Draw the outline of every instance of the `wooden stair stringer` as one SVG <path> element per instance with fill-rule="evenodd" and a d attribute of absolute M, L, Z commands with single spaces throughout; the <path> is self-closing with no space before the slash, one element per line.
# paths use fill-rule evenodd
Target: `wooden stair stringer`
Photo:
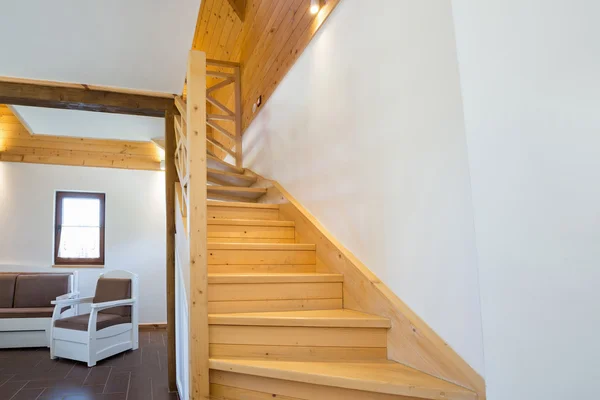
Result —
<path fill-rule="evenodd" d="M 316 243 L 316 271 L 323 273 L 338 273 L 344 275 L 344 308 L 381 316 L 390 319 L 392 326 L 388 335 L 388 358 L 392 360 L 438 378 L 475 391 L 480 400 L 486 399 L 485 380 L 434 331 L 403 302 L 374 274 L 340 243 L 292 196 L 275 181 L 266 180 L 260 176 L 255 185 L 267 189 L 267 194 L 260 199 L 258 203 L 270 203 L 279 205 L 279 219 L 294 222 L 296 227 L 296 243 Z"/>
<path fill-rule="evenodd" d="M 317 386 L 322 386 L 362 392 L 365 399 L 369 399 L 369 393 L 375 393 L 402 397 L 398 399 L 471 400 L 477 400 L 477 394 L 467 389 L 423 373 L 401 364 L 389 361 L 356 363 L 312 362 L 279 361 L 263 360 L 215 359 L 211 358 L 209 362 L 210 368 L 217 371 L 295 382 Z M 211 382 L 219 382 L 214 373 L 211 377 Z"/>

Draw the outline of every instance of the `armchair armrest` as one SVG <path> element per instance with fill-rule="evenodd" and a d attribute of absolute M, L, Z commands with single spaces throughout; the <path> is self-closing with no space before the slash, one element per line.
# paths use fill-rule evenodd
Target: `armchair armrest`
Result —
<path fill-rule="evenodd" d="M 77 291 L 75 292 L 71 292 L 57 297 L 56 300 L 60 300 L 77 298 L 78 297 L 80 293 Z"/>
<path fill-rule="evenodd" d="M 93 299 L 93 297 L 86 297 L 82 298 L 74 298 L 60 299 L 58 298 L 50 303 L 53 305 L 56 305 L 62 307 L 80 304 L 88 303 L 92 303 Z"/>
<path fill-rule="evenodd" d="M 99 311 L 110 308 L 122 306 L 133 305 L 135 302 L 135 298 L 131 298 L 133 299 L 126 299 L 106 302 L 100 303 L 92 303 L 91 306 L 92 311 Z"/>

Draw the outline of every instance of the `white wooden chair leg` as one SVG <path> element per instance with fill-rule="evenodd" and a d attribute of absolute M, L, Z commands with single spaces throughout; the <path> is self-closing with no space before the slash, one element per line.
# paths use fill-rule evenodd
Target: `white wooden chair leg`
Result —
<path fill-rule="evenodd" d="M 96 336 L 96 326 L 98 310 L 92 310 L 90 316 L 88 323 L 88 367 L 92 367 L 96 365 L 96 352 L 95 348 L 96 348 L 95 344 Z"/>
<path fill-rule="evenodd" d="M 139 338 L 138 317 L 139 319 L 138 310 L 138 305 L 136 301 L 131 308 L 132 322 L 132 350 L 137 350 L 139 346 Z M 137 291 L 137 281 L 133 289 L 135 291 Z M 134 293 L 135 299 L 137 300 L 137 293 Z M 132 284 L 133 286 L 133 281 Z"/>
<path fill-rule="evenodd" d="M 53 360 L 58 358 L 54 355 L 54 341 L 51 337 L 50 346 L 50 358 Z"/>

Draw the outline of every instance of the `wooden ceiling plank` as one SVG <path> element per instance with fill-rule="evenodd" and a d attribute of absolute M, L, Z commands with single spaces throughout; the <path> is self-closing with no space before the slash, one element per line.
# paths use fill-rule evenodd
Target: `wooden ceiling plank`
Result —
<path fill-rule="evenodd" d="M 263 65 L 261 73 L 252 85 L 245 85 L 250 87 L 246 87 L 244 99 L 243 110 L 245 111 L 251 107 L 253 98 L 259 94 L 265 96 L 265 88 L 274 81 L 279 82 L 284 73 L 277 74 L 277 70 L 281 70 L 281 65 L 287 57 L 294 57 L 291 53 L 295 45 L 309 28 L 310 25 L 314 18 L 308 9 L 300 16 L 294 20 L 293 30 L 290 31 L 291 35 L 287 35 L 284 42 L 282 42 L 283 46 L 277 46 L 277 50 L 270 54 L 268 59 Z M 244 127 L 245 125 L 251 116 L 245 115 L 244 122 Z M 242 81 L 246 80 L 243 76 Z M 269 80 L 272 82 L 265 82 Z"/>
<path fill-rule="evenodd" d="M 269 62 L 272 62 L 280 52 L 297 27 L 297 23 L 301 20 L 300 8 L 305 3 L 301 0 L 295 0 L 292 6 L 285 10 L 275 30 L 272 34 L 261 37 L 261 44 L 253 51 L 252 56 L 245 65 L 242 79 L 245 81 L 254 82 L 253 78 L 260 76 L 268 66 Z M 248 95 L 248 90 L 244 90 L 245 94 Z M 261 77 L 260 80 L 265 79 Z"/>
<path fill-rule="evenodd" d="M 215 54 L 222 34 L 223 34 L 227 21 L 227 17 L 229 13 L 233 12 L 227 4 L 223 4 L 220 10 L 216 16 L 216 23 L 214 28 L 211 34 L 211 39 L 209 44 L 206 49 L 207 58 L 216 58 Z"/>
<path fill-rule="evenodd" d="M 194 49 L 196 49 L 204 51 L 204 43 L 207 39 L 210 40 L 210 33 L 208 30 L 208 25 L 210 18 L 212 14 L 212 6 L 222 0 L 203 0 L 202 3 L 199 15 L 199 20 L 198 22 L 193 44 Z"/>
<path fill-rule="evenodd" d="M 134 115 L 156 117 L 164 117 L 164 111 L 173 105 L 173 98 L 160 97 L 103 90 L 36 84 L 12 81 L 4 81 L 0 79 L 0 103 L 4 104 L 87 111 Z"/>

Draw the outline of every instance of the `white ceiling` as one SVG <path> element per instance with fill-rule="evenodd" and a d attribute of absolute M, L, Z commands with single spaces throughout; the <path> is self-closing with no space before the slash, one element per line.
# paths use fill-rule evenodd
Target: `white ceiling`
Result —
<path fill-rule="evenodd" d="M 0 49 L 0 76 L 104 86 L 176 94 L 182 91 L 186 72 L 188 52 L 192 43 L 201 0 L 26 0 L 16 1 L 0 1 L 0 35 L 2 42 Z M 164 135 L 164 119 L 65 110 L 37 109 L 27 107 L 14 107 L 34 133 L 83 137 L 143 140 Z"/>
<path fill-rule="evenodd" d="M 35 134 L 103 139 L 111 139 L 141 141 L 150 141 L 151 139 L 164 136 L 165 123 L 163 118 L 148 117 L 80 111 L 20 106 L 12 106 L 13 110 L 26 124 L 31 132 Z"/>
<path fill-rule="evenodd" d="M 2 40 L 0 64 L 0 76 L 4 76 L 106 86 L 171 93 L 180 93 L 183 87 L 187 62 L 187 55 L 192 43 L 201 0 L 99 0 L 95 1 L 69 0 L 22 0 L 18 1 L 2 1 L 0 8 L 0 36 Z"/>

